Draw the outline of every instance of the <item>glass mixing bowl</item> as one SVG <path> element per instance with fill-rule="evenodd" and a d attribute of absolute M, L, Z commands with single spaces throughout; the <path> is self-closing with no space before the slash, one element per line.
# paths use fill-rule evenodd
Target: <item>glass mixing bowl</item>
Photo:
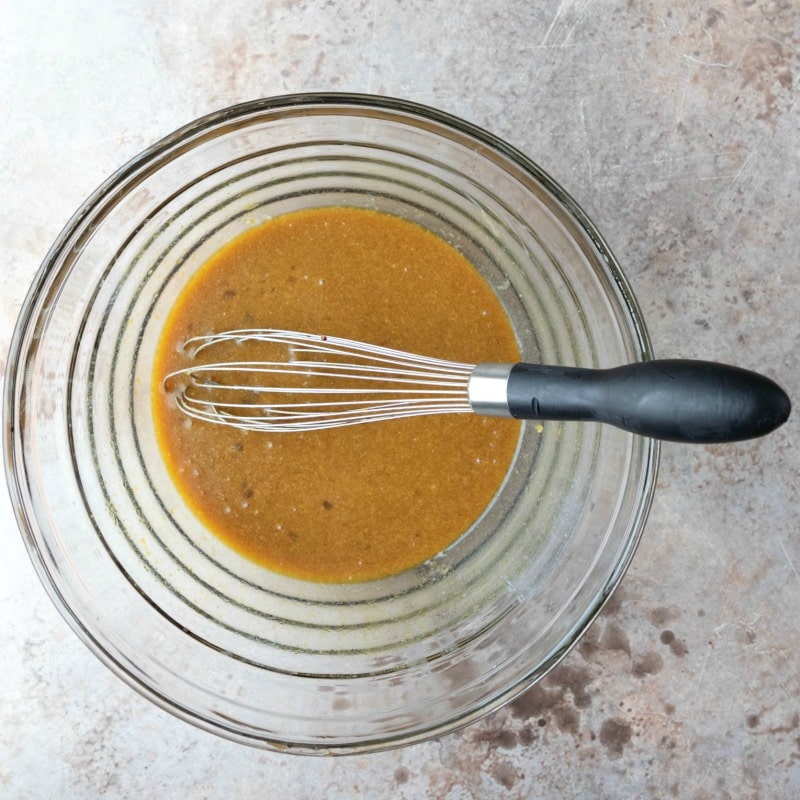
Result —
<path fill-rule="evenodd" d="M 13 504 L 34 565 L 54 603 L 87 646 L 122 679 L 166 710 L 201 727 L 243 743 L 302 753 L 346 753 L 382 749 L 440 735 L 494 710 L 543 676 L 569 651 L 619 582 L 635 550 L 654 491 L 658 444 L 609 427 L 585 423 L 526 424 L 514 464 L 497 497 L 474 526 L 446 551 L 415 569 L 379 581 L 344 585 L 303 582 L 272 573 L 228 551 L 184 506 L 159 457 L 151 416 L 150 385 L 153 354 L 165 315 L 193 272 L 235 234 L 278 214 L 309 207 L 344 205 L 378 209 L 412 220 L 446 239 L 468 256 L 493 287 L 511 319 L 525 360 L 602 368 L 651 357 L 646 330 L 630 288 L 598 232 L 571 198 L 536 165 L 495 136 L 430 108 L 385 98 L 329 94 L 280 97 L 247 103 L 202 118 L 162 140 L 113 174 L 77 211 L 49 252 L 23 305 L 13 339 L 5 382 L 5 462 Z"/>

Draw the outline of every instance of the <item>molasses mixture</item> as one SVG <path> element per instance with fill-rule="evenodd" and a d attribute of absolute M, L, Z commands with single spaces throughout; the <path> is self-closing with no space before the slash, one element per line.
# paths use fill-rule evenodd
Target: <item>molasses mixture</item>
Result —
<path fill-rule="evenodd" d="M 450 244 L 415 224 L 384 213 L 339 207 L 301 211 L 276 218 L 244 233 L 219 251 L 193 276 L 170 313 L 160 341 L 154 367 L 153 406 L 158 441 L 171 476 L 189 507 L 226 545 L 263 566 L 299 578 L 331 582 L 363 581 L 397 573 L 420 563 L 447 547 L 472 525 L 496 494 L 511 464 L 519 434 L 519 422 L 467 414 L 438 415 L 312 432 L 284 433 L 245 432 L 225 426 L 192 420 L 177 408 L 164 383 L 164 375 L 193 363 L 183 344 L 190 336 L 243 328 L 278 328 L 345 337 L 440 358 L 467 362 L 519 360 L 512 328 L 495 294 L 471 264 Z M 230 358 L 248 360 L 245 345 L 230 345 L 238 348 Z"/>

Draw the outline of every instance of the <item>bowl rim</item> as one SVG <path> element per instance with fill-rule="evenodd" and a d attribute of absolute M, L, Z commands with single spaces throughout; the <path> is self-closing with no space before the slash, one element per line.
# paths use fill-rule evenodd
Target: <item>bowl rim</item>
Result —
<path fill-rule="evenodd" d="M 14 514 L 32 564 L 49 597 L 71 629 L 107 668 L 155 705 L 201 729 L 241 743 L 301 754 L 342 754 L 372 752 L 421 742 L 461 729 L 496 710 L 534 683 L 531 670 L 518 682 L 453 719 L 407 734 L 388 735 L 370 742 L 357 741 L 350 745 L 306 745 L 296 746 L 212 724 L 207 718 L 159 693 L 122 664 L 75 614 L 62 596 L 36 541 L 37 522 L 28 512 L 18 465 L 23 461 L 16 423 L 25 376 L 20 369 L 25 343 L 36 320 L 37 301 L 65 245 L 88 219 L 96 215 L 112 193 L 120 192 L 143 172 L 155 171 L 168 156 L 187 151 L 226 122 L 260 114 L 284 110 L 294 114 L 303 108 L 333 111 L 337 106 L 358 113 L 389 112 L 427 121 L 462 134 L 500 154 L 552 194 L 597 249 L 628 313 L 635 344 L 645 361 L 653 358 L 652 344 L 641 309 L 628 280 L 603 236 L 573 197 L 544 170 L 515 147 L 481 127 L 435 107 L 395 97 L 363 93 L 331 92 L 309 92 L 270 96 L 231 105 L 196 118 L 164 136 L 121 165 L 96 187 L 66 222 L 37 269 L 21 305 L 9 346 L 3 389 L 3 457 L 6 482 Z M 575 621 L 576 634 L 536 670 L 536 681 L 541 680 L 567 656 L 608 601 L 629 568 L 647 521 L 655 493 L 661 444 L 652 439 L 642 465 L 643 473 L 638 510 L 629 527 L 629 534 L 612 572 L 596 602 Z"/>

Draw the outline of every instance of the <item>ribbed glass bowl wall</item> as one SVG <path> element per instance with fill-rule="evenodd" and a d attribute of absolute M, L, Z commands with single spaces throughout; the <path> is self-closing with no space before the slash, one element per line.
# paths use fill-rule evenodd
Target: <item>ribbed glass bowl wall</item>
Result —
<path fill-rule="evenodd" d="M 295 581 L 256 566 L 227 549 L 186 509 L 164 468 L 155 442 L 150 403 L 152 357 L 165 315 L 195 269 L 236 234 L 271 217 L 302 208 L 343 205 L 383 210 L 418 222 L 460 248 L 493 286 L 513 322 L 525 360 L 603 368 L 651 356 L 645 327 L 625 278 L 592 224 L 560 187 L 525 157 L 484 131 L 433 110 L 386 98 L 339 95 L 302 95 L 251 102 L 200 119 L 158 143 L 111 176 L 80 208 L 50 250 L 26 299 L 13 340 L 5 385 L 5 459 L 13 502 L 33 563 L 55 604 L 79 636 L 121 678 L 165 709 L 203 728 L 244 743 L 304 753 L 347 753 L 387 748 L 442 734 L 495 709 L 549 671 L 577 640 L 625 572 L 644 524 L 655 484 L 657 444 L 608 427 L 577 423 L 526 424 L 512 472 L 485 515 L 448 550 L 414 570 L 380 581 L 347 585 Z"/>

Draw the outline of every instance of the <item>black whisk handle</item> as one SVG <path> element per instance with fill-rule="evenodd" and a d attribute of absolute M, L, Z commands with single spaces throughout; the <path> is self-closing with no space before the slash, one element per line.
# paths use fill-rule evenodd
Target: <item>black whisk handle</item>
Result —
<path fill-rule="evenodd" d="M 787 420 L 792 405 L 785 391 L 768 377 L 737 367 L 708 361 L 669 359 L 646 361 L 603 370 L 526 364 L 515 364 L 508 377 L 508 404 L 511 415 L 519 419 L 554 420 L 584 420 L 608 423 L 634 433 L 659 439 L 688 443 L 715 443 L 736 441 L 766 435 Z"/>

